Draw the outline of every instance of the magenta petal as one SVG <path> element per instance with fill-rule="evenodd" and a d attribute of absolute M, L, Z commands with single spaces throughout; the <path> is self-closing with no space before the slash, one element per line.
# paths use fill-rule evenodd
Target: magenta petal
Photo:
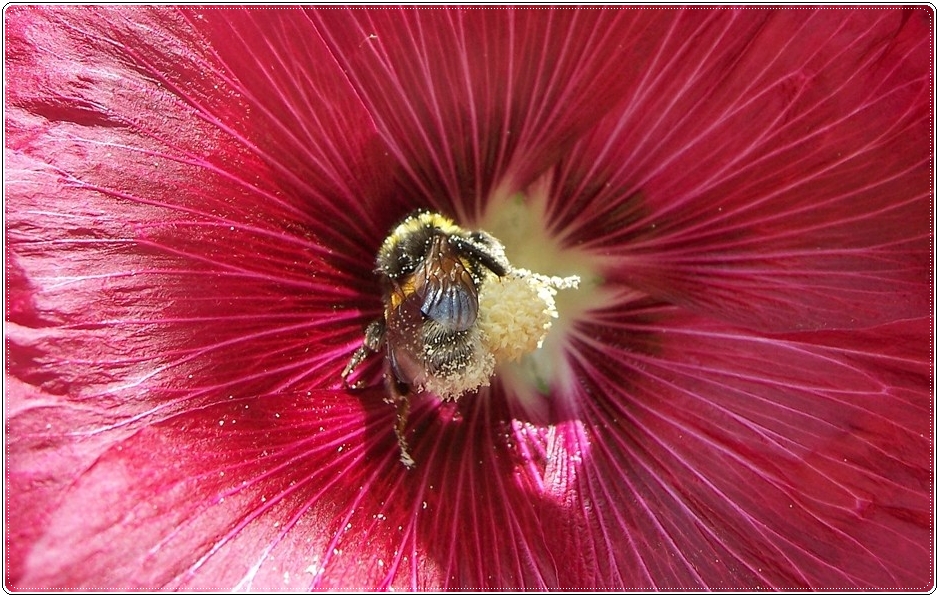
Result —
<path fill-rule="evenodd" d="M 325 47 L 312 31 L 297 36 L 297 13 L 266 10 L 264 19 L 215 19 L 169 9 L 13 8 L 6 12 L 8 87 L 5 152 L 8 390 L 8 474 L 15 497 L 10 500 L 10 583 L 100 586 L 108 579 L 116 586 L 154 581 L 117 566 L 106 579 L 89 575 L 104 568 L 92 562 L 84 569 L 66 560 L 54 565 L 43 559 L 51 526 L 82 533 L 80 516 L 68 524 L 57 514 L 91 471 L 115 470 L 96 467 L 136 438 L 153 436 L 152 428 L 227 400 L 338 387 L 340 371 L 360 333 L 357 285 L 369 277 L 372 255 L 360 233 L 382 217 L 368 206 L 390 188 L 386 177 L 363 175 L 351 168 L 361 159 L 384 164 L 373 128 Z M 324 66 L 297 83 L 252 79 L 254 57 L 216 55 L 205 39 L 241 33 L 285 63 L 302 58 Z M 300 102 L 302 97 L 329 96 L 334 103 Z M 202 586 L 225 586 L 221 579 L 203 575 Z M 293 120 L 298 113 L 307 118 L 305 131 Z M 92 483 L 91 495 L 97 500 L 103 491 Z M 67 512 L 80 513 L 80 499 Z M 314 120 L 330 123 L 311 130 Z M 115 479 L 132 485 L 132 476 Z"/>
<path fill-rule="evenodd" d="M 164 587 L 218 590 L 236 587 L 244 590 L 307 589 L 318 584 L 331 535 L 316 529 L 339 529 L 349 491 L 363 481 L 354 473 L 364 456 L 364 413 L 350 397 L 321 392 L 232 400 L 185 412 L 126 437 L 76 471 L 74 482 L 62 499 L 48 508 L 42 531 L 24 564 L 25 572 L 14 584 L 15 588 L 45 587 L 90 588 L 104 586 L 146 588 Z M 31 465 L 17 453 L 15 481 L 22 479 Z M 55 435 L 38 429 L 28 434 L 19 427 L 20 436 L 53 439 Z M 351 587 L 369 580 L 364 576 L 344 577 Z M 385 466 L 397 466 L 391 449 Z"/>
<path fill-rule="evenodd" d="M 927 8 L 844 11 L 840 9 L 695 11 L 696 34 L 663 36 L 643 85 L 632 92 L 624 108 L 606 119 L 558 171 L 556 217 L 569 241 L 590 246 L 611 257 L 610 277 L 710 316 L 775 331 L 876 325 L 898 318 L 923 316 L 929 309 L 932 118 L 931 16 Z"/>
<path fill-rule="evenodd" d="M 172 412 L 174 400 L 201 400 L 216 393 L 253 394 L 333 380 L 358 324 L 341 322 L 345 302 L 359 299 L 348 286 L 369 275 L 371 253 L 358 240 L 374 213 L 365 200 L 386 187 L 348 168 L 373 153 L 374 135 L 361 107 L 314 31 L 294 31 L 306 21 L 294 11 L 209 11 L 213 16 L 164 9 L 118 10 L 77 9 L 49 10 L 23 7 L 7 12 L 10 69 L 17 84 L 11 86 L 7 122 L 7 248 L 16 272 L 10 318 L 36 332 L 25 341 L 43 356 L 11 371 L 23 379 L 55 369 L 54 392 L 92 399 L 115 393 L 117 402 L 150 410 L 151 399 Z M 262 49 L 284 63 L 302 59 L 323 67 L 288 85 L 282 73 L 258 81 L 255 61 Z M 219 55 L 205 39 L 231 40 L 240 35 L 259 47 L 256 54 Z M 333 98 L 332 105 L 302 100 L 321 96 Z M 305 130 L 293 120 L 303 113 Z"/>
<path fill-rule="evenodd" d="M 130 9 L 11 7 L 7 12 L 6 282 L 7 588 L 128 588 L 218 590 L 561 588 L 867 588 L 923 590 L 931 584 L 933 468 L 929 264 L 929 27 L 923 11 L 690 10 Z M 607 259 L 606 286 L 620 290 L 613 303 L 574 322 L 566 354 L 572 373 L 534 416 L 499 385 L 454 404 L 415 398 L 408 436 L 418 468 L 402 468 L 382 388 L 341 391 L 339 373 L 361 336 L 365 312 L 379 309 L 371 262 L 385 226 L 406 208 L 433 205 L 476 216 L 491 193 L 519 191 L 541 175 L 552 182 L 551 217 L 564 239 Z"/>
<path fill-rule="evenodd" d="M 555 487 L 544 487 L 523 464 L 562 432 L 544 432 L 527 425 L 505 425 L 504 403 L 494 411 L 481 399 L 460 410 L 418 408 L 414 434 L 420 469 L 408 473 L 400 466 L 391 430 L 393 414 L 374 393 L 363 397 L 364 410 L 350 396 L 328 392 L 303 392 L 222 401 L 180 413 L 113 442 L 91 460 L 57 474 L 72 481 L 60 499 L 45 503 L 28 552 L 12 584 L 13 588 L 118 586 L 136 588 L 275 590 L 394 588 L 478 588 L 582 586 L 593 575 L 585 559 L 559 568 L 557 546 L 567 544 L 570 532 L 587 530 Z M 88 430 L 80 443 L 32 423 L 39 421 L 26 413 L 11 418 L 22 448 L 13 450 L 13 488 L 21 489 L 48 479 L 48 472 L 30 458 L 37 444 L 54 445 L 63 441 L 77 447 L 107 437 L 107 430 Z M 524 450 L 508 454 L 502 447 L 506 436 L 515 437 Z M 550 456 L 564 459 L 563 448 Z"/>
<path fill-rule="evenodd" d="M 379 202 L 388 188 L 387 164 L 370 118 L 309 21 L 299 11 L 227 9 L 195 10 L 156 9 L 134 10 L 49 10 L 20 8 L 7 14 L 11 77 L 17 82 L 10 89 L 11 120 L 7 124 L 9 148 L 47 162 L 86 192 L 108 192 L 126 204 L 147 204 L 150 219 L 170 219 L 159 208 L 177 211 L 177 216 L 270 227 L 280 219 L 316 229 L 339 247 L 349 241 L 336 230 L 359 230 L 374 217 L 368 202 Z M 253 198 L 264 201 L 264 213 L 257 212 Z M 316 65 L 296 70 L 296 65 Z"/>
<path fill-rule="evenodd" d="M 502 191 L 517 192 L 567 152 L 577 137 L 596 124 L 644 74 L 642 61 L 635 58 L 647 38 L 653 39 L 671 26 L 668 14 L 627 10 L 477 7 L 449 9 L 321 9 L 312 15 L 360 93 L 384 138 L 402 163 L 427 204 L 457 213 L 462 219 L 477 216 L 483 201 L 501 184 Z"/>
<path fill-rule="evenodd" d="M 584 474 L 572 490 L 603 533 L 594 535 L 595 546 L 623 582 L 672 588 L 711 587 L 839 588 L 849 587 L 925 589 L 932 583 L 932 435 L 928 320 L 912 320 L 859 331 L 763 337 L 684 315 L 673 307 L 645 308 L 630 315 L 623 311 L 604 315 L 582 337 L 577 362 L 586 384 L 581 400 L 591 433 Z M 611 352 L 616 344 L 630 347 Z"/>

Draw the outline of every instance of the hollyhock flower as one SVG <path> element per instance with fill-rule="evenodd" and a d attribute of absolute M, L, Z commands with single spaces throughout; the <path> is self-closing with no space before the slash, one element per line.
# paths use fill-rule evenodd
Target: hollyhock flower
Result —
<path fill-rule="evenodd" d="M 926 589 L 932 582 L 931 156 L 932 14 L 929 9 L 522 9 L 82 8 L 13 6 L 6 10 L 6 587 L 13 588 L 313 589 L 332 588 L 835 588 Z M 415 396 L 407 433 L 416 467 L 402 468 L 376 355 L 357 371 L 363 388 L 345 388 L 339 375 L 383 306 L 373 259 L 394 222 L 420 207 L 499 237 L 512 264 L 555 276 L 580 275 L 581 287 L 557 291 L 559 317 L 540 351 L 498 371 L 491 385 L 452 403 Z"/>

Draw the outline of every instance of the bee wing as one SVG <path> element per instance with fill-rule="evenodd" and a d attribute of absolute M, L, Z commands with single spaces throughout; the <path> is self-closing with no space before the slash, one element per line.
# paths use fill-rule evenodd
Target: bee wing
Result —
<path fill-rule="evenodd" d="M 478 296 L 474 280 L 459 257 L 449 246 L 445 239 L 441 238 L 440 242 L 435 241 L 419 272 L 421 280 L 416 289 L 422 299 L 421 311 L 449 331 L 460 331 L 468 329 L 475 323 L 478 313 Z"/>
<path fill-rule="evenodd" d="M 423 313 L 448 329 L 454 331 L 466 330 L 476 321 L 478 309 L 478 302 L 472 279 L 464 269 L 456 279 L 434 275 L 428 279 L 421 309 Z"/>

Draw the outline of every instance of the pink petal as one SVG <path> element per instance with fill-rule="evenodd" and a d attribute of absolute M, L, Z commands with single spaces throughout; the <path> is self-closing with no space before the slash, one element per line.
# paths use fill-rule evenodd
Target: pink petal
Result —
<path fill-rule="evenodd" d="M 316 34 L 294 11 L 210 11 L 209 15 L 177 10 L 15 7 L 5 13 L 10 85 L 6 126 L 7 260 L 10 270 L 7 332 L 9 401 L 19 414 L 10 423 L 9 465 L 16 525 L 11 532 L 11 584 L 50 573 L 56 566 L 36 569 L 37 541 L 49 528 L 56 505 L 70 497 L 83 473 L 146 429 L 224 400 L 251 399 L 259 395 L 339 386 L 339 373 L 360 333 L 359 303 L 376 303 L 370 272 L 373 250 L 359 241 L 365 228 L 374 237 L 388 224 L 370 206 L 394 188 L 393 179 L 356 167 L 362 159 L 386 173 L 384 152 L 361 105 Z M 289 80 L 279 68 L 268 78 L 257 75 L 261 55 L 324 65 L 322 70 L 306 69 L 302 80 Z M 257 53 L 215 51 L 206 41 L 232 40 L 241 34 Z M 65 575 L 55 585 L 96 584 L 95 578 Z M 331 97 L 328 105 L 310 98 Z"/>
<path fill-rule="evenodd" d="M 309 22 L 294 10 L 256 11 L 243 9 L 107 11 L 107 20 L 95 9 L 51 11 L 25 8 L 11 12 L 8 36 L 12 51 L 11 71 L 17 83 L 10 91 L 14 117 L 8 125 L 10 148 L 46 162 L 72 179 L 71 184 L 92 192 L 107 190 L 130 209 L 146 209 L 145 217 L 162 208 L 178 212 L 177 218 L 203 219 L 222 224 L 246 224 L 282 228 L 278 217 L 299 225 L 318 226 L 338 248 L 349 244 L 348 239 L 335 235 L 336 228 L 359 230 L 372 211 L 348 198 L 377 201 L 389 190 L 387 172 L 375 173 L 375 167 L 388 167 L 368 116 Z M 265 200 L 264 214 L 246 196 Z M 300 72 L 287 68 L 294 64 L 318 65 Z M 264 55 L 278 64 L 258 65 Z M 330 226 L 320 224 L 331 217 Z"/>
<path fill-rule="evenodd" d="M 598 315 L 594 325 L 584 329 L 575 355 L 584 385 L 577 393 L 590 434 L 582 446 L 586 464 L 577 483 L 568 488 L 603 534 L 594 534 L 592 547 L 616 584 L 684 589 L 701 586 L 732 588 L 858 587 L 921 590 L 931 585 L 932 469 L 929 320 L 911 320 L 853 332 L 806 333 L 764 337 L 681 313 L 675 308 L 638 301 L 632 307 Z"/>
<path fill-rule="evenodd" d="M 76 472 L 74 484 L 48 512 L 43 531 L 26 561 L 26 573 L 16 587 L 114 587 L 266 590 L 308 588 L 318 582 L 317 562 L 331 536 L 317 528 L 338 528 L 343 510 L 337 508 L 362 479 L 355 474 L 364 455 L 363 411 L 351 397 L 326 391 L 226 400 L 184 412 L 125 437 Z M 387 437 L 385 468 L 397 470 L 392 436 Z M 52 439 L 54 435 L 39 430 L 22 437 Z M 19 425 L 30 417 L 24 414 L 14 419 Z M 92 440 L 97 431 L 82 434 Z"/>
<path fill-rule="evenodd" d="M 6 12 L 9 87 L 7 123 L 8 587 L 217 589 L 776 587 L 921 589 L 931 583 L 931 410 L 926 225 L 928 65 L 923 23 L 891 12 L 721 11 L 516 12 L 504 21 L 496 11 L 300 11 L 36 9 L 15 6 Z M 582 324 L 568 353 L 577 374 L 573 389 L 546 397 L 545 417 L 535 420 L 498 387 L 453 406 L 416 399 L 409 437 L 419 468 L 408 473 L 397 462 L 392 416 L 377 387 L 355 395 L 338 390 L 337 375 L 359 337 L 363 311 L 376 310 L 372 252 L 395 212 L 424 203 L 471 215 L 499 184 L 518 190 L 570 153 L 555 171 L 554 217 L 567 236 L 617 257 L 607 282 L 642 288 Z M 758 90 L 775 111 L 745 103 Z M 515 51 L 546 57 L 544 63 L 517 61 Z M 687 39 L 713 53 L 681 49 Z"/>
<path fill-rule="evenodd" d="M 931 172 L 931 15 L 924 7 L 907 10 L 695 10 L 675 17 L 675 26 L 649 57 L 647 78 L 628 94 L 628 101 L 574 149 L 556 172 L 554 218 L 567 241 L 608 256 L 610 281 L 629 284 L 706 315 L 773 331 L 868 326 L 925 314 L 929 308 Z M 694 36 L 681 30 L 686 18 L 694 21 Z"/>
<path fill-rule="evenodd" d="M 374 393 L 362 396 L 364 409 L 348 396 L 325 391 L 225 400 L 184 411 L 114 442 L 93 460 L 73 469 L 71 486 L 54 502 L 46 503 L 21 575 L 12 585 L 17 589 L 114 587 L 219 590 L 232 587 L 249 591 L 325 589 L 549 586 L 581 582 L 570 567 L 558 567 L 552 552 L 558 539 L 543 531 L 572 516 L 552 495 L 542 495 L 519 467 L 525 459 L 496 448 L 517 431 L 505 424 L 504 400 L 494 413 L 483 399 L 466 404 L 464 417 L 451 418 L 425 406 L 418 409 L 414 449 L 422 465 L 411 473 L 400 466 L 391 428 L 393 413 Z M 38 444 L 56 444 L 62 437 L 42 427 L 39 414 L 22 413 L 12 419 L 20 440 L 13 455 L 20 460 Z M 28 478 L 29 466 L 21 460 L 12 479 L 17 490 L 46 479 Z M 80 433 L 84 442 L 99 440 L 109 431 L 97 429 Z"/>
<path fill-rule="evenodd" d="M 243 35 L 275 56 L 328 64 L 331 58 L 315 36 L 294 34 L 298 13 L 265 10 L 263 19 L 247 19 L 241 12 L 212 11 L 212 17 L 166 10 L 108 11 L 106 20 L 95 9 L 48 10 L 19 8 L 8 14 L 10 46 L 35 46 L 36 52 L 13 52 L 10 66 L 18 83 L 11 90 L 7 159 L 9 180 L 8 243 L 17 272 L 13 320 L 24 325 L 21 342 L 45 354 L 36 369 L 50 368 L 58 374 L 56 393 L 94 397 L 113 392 L 121 395 L 120 403 L 150 404 L 154 391 L 160 408 L 173 410 L 163 399 L 201 399 L 230 384 L 247 394 L 331 380 L 356 330 L 340 319 L 357 316 L 357 311 L 342 312 L 343 302 L 359 299 L 348 285 L 369 278 L 371 251 L 355 242 L 361 227 L 369 227 L 369 209 L 346 198 L 384 192 L 389 187 L 347 168 L 373 154 L 370 128 L 348 124 L 365 114 L 335 67 L 307 73 L 306 81 L 248 80 L 256 65 L 250 55 L 219 58 L 205 46 L 203 36 Z M 299 131 L 292 118 L 303 107 L 306 127 L 318 119 L 331 124 L 323 129 Z M 303 104 L 287 93 L 334 97 L 334 105 Z M 28 379 L 32 364 L 14 373 Z M 316 146 L 302 136 L 315 134 Z M 334 318 L 313 317 L 328 311 Z"/>
<path fill-rule="evenodd" d="M 643 63 L 635 57 L 647 49 L 645 39 L 654 39 L 671 25 L 668 13 L 601 9 L 517 8 L 513 7 L 428 10 L 395 7 L 384 9 L 321 9 L 311 15 L 361 95 L 385 140 L 401 163 L 407 164 L 411 185 L 420 191 L 422 202 L 459 216 L 461 220 L 478 217 L 483 201 L 499 187 L 504 192 L 517 192 L 568 152 L 575 140 L 598 122 L 644 75 Z"/>

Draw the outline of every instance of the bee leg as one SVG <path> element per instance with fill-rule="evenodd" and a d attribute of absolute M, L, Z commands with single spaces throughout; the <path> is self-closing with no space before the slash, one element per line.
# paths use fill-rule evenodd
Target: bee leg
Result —
<path fill-rule="evenodd" d="M 385 325 L 383 320 L 379 319 L 372 322 L 366 329 L 363 344 L 355 351 L 341 374 L 344 384 L 349 387 L 348 378 L 359 364 L 372 352 L 378 352 L 384 339 Z"/>
<path fill-rule="evenodd" d="M 395 429 L 400 451 L 400 460 L 405 467 L 409 469 L 413 468 L 415 463 L 408 451 L 407 442 L 404 435 L 410 406 L 410 400 L 409 396 L 405 396 L 397 402 L 397 415 Z"/>
<path fill-rule="evenodd" d="M 399 381 L 389 368 L 386 374 L 386 384 L 391 401 L 396 407 L 395 434 L 398 442 L 400 453 L 400 460 L 408 469 L 413 468 L 415 463 L 408 451 L 407 441 L 405 437 L 405 432 L 407 424 L 410 407 L 410 388 L 405 384 Z"/>

